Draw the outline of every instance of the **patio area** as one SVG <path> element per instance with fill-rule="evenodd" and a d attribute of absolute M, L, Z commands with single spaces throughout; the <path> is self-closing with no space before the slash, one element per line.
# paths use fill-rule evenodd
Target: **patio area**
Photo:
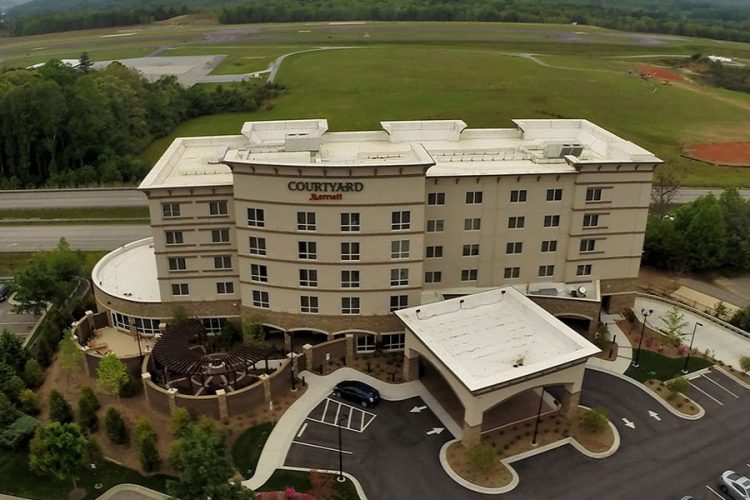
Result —
<path fill-rule="evenodd" d="M 97 330 L 94 337 L 88 342 L 88 346 L 93 349 L 99 354 L 103 355 L 112 352 L 119 358 L 137 356 L 139 352 L 138 339 L 134 336 L 128 334 L 112 327 L 104 327 Z M 140 336 L 140 349 L 143 354 L 149 353 L 153 348 L 155 341 L 154 337 L 146 337 Z"/>

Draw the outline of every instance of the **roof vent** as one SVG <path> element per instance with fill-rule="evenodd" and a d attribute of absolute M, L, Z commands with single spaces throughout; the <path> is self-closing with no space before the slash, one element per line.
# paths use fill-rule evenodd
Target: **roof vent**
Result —
<path fill-rule="evenodd" d="M 562 158 L 569 155 L 577 157 L 581 155 L 583 151 L 583 144 L 572 142 L 554 142 L 545 144 L 543 151 L 545 158 Z"/>
<path fill-rule="evenodd" d="M 583 286 L 581 286 L 576 289 L 571 290 L 571 296 L 575 297 L 584 298 L 587 296 L 587 289 Z"/>

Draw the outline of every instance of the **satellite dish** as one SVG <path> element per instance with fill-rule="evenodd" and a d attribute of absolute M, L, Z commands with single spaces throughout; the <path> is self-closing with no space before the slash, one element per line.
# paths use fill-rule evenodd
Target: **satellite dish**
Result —
<path fill-rule="evenodd" d="M 585 297 L 587 293 L 586 287 L 582 286 L 577 289 L 577 294 L 581 297 Z"/>

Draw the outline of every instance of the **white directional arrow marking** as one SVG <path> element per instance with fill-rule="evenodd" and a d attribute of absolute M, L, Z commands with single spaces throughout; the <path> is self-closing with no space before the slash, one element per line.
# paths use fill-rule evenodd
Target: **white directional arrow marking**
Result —
<path fill-rule="evenodd" d="M 661 419 L 657 413 L 653 411 L 649 410 L 649 412 L 648 412 L 650 417 L 653 418 L 658 421 L 661 421 Z"/>
<path fill-rule="evenodd" d="M 413 407 L 410 411 L 412 413 L 419 413 L 423 410 L 427 409 L 427 408 L 426 404 L 425 406 L 417 406 Z"/>
<path fill-rule="evenodd" d="M 431 430 L 426 432 L 427 435 L 438 435 L 446 429 L 443 428 L 434 428 Z"/>
<path fill-rule="evenodd" d="M 622 418 L 622 422 L 623 421 L 625 426 L 630 428 L 633 429 L 636 427 L 634 422 L 629 420 L 625 418 Z"/>

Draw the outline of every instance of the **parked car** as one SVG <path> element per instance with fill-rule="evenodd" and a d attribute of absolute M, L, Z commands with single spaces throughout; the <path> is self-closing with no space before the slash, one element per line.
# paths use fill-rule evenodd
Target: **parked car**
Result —
<path fill-rule="evenodd" d="M 380 399 L 380 394 L 376 389 L 363 382 L 348 380 L 350 381 L 343 381 L 336 385 L 333 390 L 333 396 L 344 399 L 359 404 L 364 407 L 368 407 L 376 405 Z"/>
<path fill-rule="evenodd" d="M 727 470 L 719 477 L 719 486 L 721 490 L 735 500 L 750 500 L 750 479 L 731 470 Z"/>
<path fill-rule="evenodd" d="M 9 297 L 10 293 L 10 288 L 9 286 L 4 284 L 0 284 L 0 302 L 4 301 Z"/>

